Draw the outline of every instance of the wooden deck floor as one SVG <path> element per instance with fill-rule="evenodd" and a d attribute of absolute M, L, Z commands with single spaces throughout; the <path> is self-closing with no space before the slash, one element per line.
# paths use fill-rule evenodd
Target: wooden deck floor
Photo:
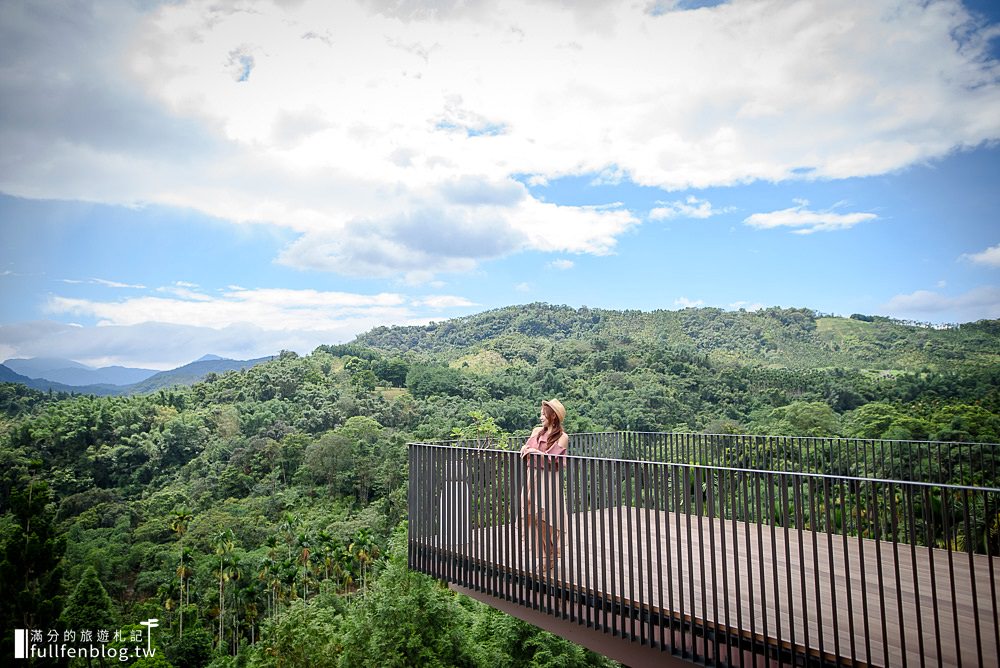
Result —
<path fill-rule="evenodd" d="M 815 532 L 730 521 L 647 509 L 614 507 L 566 517 L 561 558 L 550 572 L 537 567 L 519 523 L 470 532 L 444 545 L 435 537 L 423 546 L 460 556 L 451 577 L 470 581 L 459 584 L 513 599 L 526 596 L 517 583 L 540 580 L 553 587 L 547 591 L 572 592 L 583 601 L 605 601 L 600 609 L 535 592 L 527 593 L 529 605 L 545 607 L 604 629 L 625 630 L 637 638 L 738 664 L 747 652 L 726 645 L 725 637 L 741 636 L 772 648 L 783 647 L 794 663 L 814 663 L 822 656 L 828 661 L 879 666 L 998 666 L 1000 647 L 997 604 L 1000 599 L 1000 558 Z M 688 623 L 691 632 L 671 631 L 670 620 Z"/>

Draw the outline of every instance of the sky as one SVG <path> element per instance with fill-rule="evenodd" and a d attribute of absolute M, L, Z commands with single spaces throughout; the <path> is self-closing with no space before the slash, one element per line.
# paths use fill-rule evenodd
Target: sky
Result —
<path fill-rule="evenodd" d="M 4 0 L 0 5 L 0 358 L 65 357 L 89 364 L 171 368 L 208 354 L 244 359 L 347 341 L 378 325 L 424 324 L 509 305 L 536 302 L 618 309 L 805 307 L 840 316 L 858 313 L 940 324 L 1000 318 L 1000 4 L 987 0 L 620 0 L 269 0 L 92 1 Z"/>

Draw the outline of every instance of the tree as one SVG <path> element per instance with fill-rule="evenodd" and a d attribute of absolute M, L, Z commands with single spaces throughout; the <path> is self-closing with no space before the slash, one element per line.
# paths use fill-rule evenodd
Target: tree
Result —
<path fill-rule="evenodd" d="M 185 637 L 179 638 L 165 647 L 166 656 L 174 666 L 188 668 L 202 668 L 210 662 L 212 657 L 212 635 L 203 628 L 192 628 Z"/>
<path fill-rule="evenodd" d="M 183 639 L 183 619 L 185 602 L 185 579 L 191 575 L 191 564 L 193 560 L 190 551 L 186 551 L 183 545 L 183 538 L 189 524 L 193 517 L 192 513 L 187 508 L 183 508 L 173 511 L 170 525 L 171 529 L 178 537 L 178 541 L 181 548 L 180 563 L 176 572 L 180 580 L 179 613 L 179 635 Z"/>
<path fill-rule="evenodd" d="M 996 442 L 1000 441 L 1000 416 L 992 413 L 979 406 L 964 404 L 949 406 L 944 406 L 931 417 L 937 428 L 932 437 L 934 440 L 951 441 L 963 441 Z"/>
<path fill-rule="evenodd" d="M 233 572 L 233 563 L 232 554 L 235 548 L 235 536 L 232 529 L 228 529 L 216 536 L 214 543 L 215 553 L 218 558 L 218 567 L 217 572 L 219 579 L 219 620 L 218 647 L 223 648 L 225 640 L 225 609 L 224 584 L 231 579 Z"/>
<path fill-rule="evenodd" d="M 65 539 L 57 534 L 49 489 L 47 483 L 30 478 L 21 480 L 21 485 L 11 491 L 9 505 L 14 521 L 4 536 L 0 537 L 0 578 L 6 593 L 0 597 L 0 628 L 12 647 L 14 628 L 51 628 L 58 618 L 62 607 L 61 585 L 62 569 L 61 562 L 65 549 Z"/>
<path fill-rule="evenodd" d="M 372 392 L 376 387 L 377 383 L 377 379 L 374 373 L 369 369 L 362 369 L 351 375 L 351 382 L 357 391 L 362 392 Z"/>
<path fill-rule="evenodd" d="M 463 442 L 462 445 L 468 445 L 472 443 L 477 447 L 488 448 L 497 446 L 505 435 L 503 431 L 496 423 L 493 417 L 479 410 L 468 413 L 473 422 L 463 427 L 454 427 L 451 433 L 452 437 Z"/>
<path fill-rule="evenodd" d="M 472 614 L 474 621 L 470 631 L 470 638 L 476 657 L 476 664 L 482 666 L 530 666 L 534 668 L 560 668 L 566 666 L 600 666 L 609 668 L 619 666 L 615 662 L 521 620 L 488 606 L 469 599 L 465 606 Z"/>
<path fill-rule="evenodd" d="M 303 600 L 307 599 L 308 595 L 308 585 L 310 578 L 310 568 L 312 564 L 312 557 L 313 553 L 312 546 L 312 537 L 307 533 L 302 533 L 297 536 L 297 541 L 298 553 L 297 560 L 302 566 L 303 571 L 301 580 L 303 589 L 302 596 Z"/>
<path fill-rule="evenodd" d="M 112 600 L 103 586 L 94 567 L 90 566 L 86 570 L 67 601 L 61 615 L 60 620 L 68 630 L 104 629 L 112 630 L 117 628 L 117 618 Z"/>
<path fill-rule="evenodd" d="M 354 458 L 354 444 L 346 434 L 335 432 L 328 432 L 306 448 L 303 464 L 303 472 L 308 474 L 313 484 L 326 484 L 331 495 L 339 496 L 349 493 L 353 486 Z"/>
<path fill-rule="evenodd" d="M 190 580 L 194 573 L 194 553 L 189 547 L 182 547 L 181 552 L 180 559 L 176 574 L 180 580 L 180 589 L 181 597 L 178 602 L 179 613 L 180 617 L 180 637 L 183 638 L 183 617 L 185 608 L 190 606 Z"/>
<path fill-rule="evenodd" d="M 459 605 L 455 594 L 442 587 L 430 577 L 408 570 L 402 558 L 394 558 L 381 576 L 355 604 L 343 624 L 343 650 L 339 664 L 342 668 L 377 665 L 387 668 L 401 668 L 411 666 L 453 666 L 472 665 L 474 661 L 466 631 L 470 624 L 470 615 Z"/>
<path fill-rule="evenodd" d="M 375 420 L 366 416 L 355 416 L 350 418 L 337 430 L 338 434 L 350 440 L 353 457 L 353 472 L 352 481 L 357 500 L 361 503 L 366 505 L 370 502 L 371 491 L 379 468 L 381 464 L 379 450 L 383 440 L 383 427 Z"/>
<path fill-rule="evenodd" d="M 361 569 L 362 585 L 363 591 L 366 587 L 367 579 L 367 568 L 379 555 L 379 549 L 376 543 L 374 542 L 370 533 L 362 529 L 357 532 L 348 548 L 349 553 L 355 558 Z"/>
<path fill-rule="evenodd" d="M 263 623 L 261 638 L 249 656 L 247 665 L 253 668 L 286 668 L 292 666 L 308 666 L 318 668 L 336 668 L 342 648 L 342 638 L 340 630 L 343 605 L 340 598 L 335 596 L 321 596 L 308 601 L 294 600 L 280 615 Z"/>
<path fill-rule="evenodd" d="M 807 436 L 819 437 L 828 436 L 835 436 L 841 433 L 840 418 L 827 403 L 821 402 L 810 402 L 798 401 L 785 406 L 773 409 L 758 425 L 763 428 L 763 432 L 772 435 Z"/>
<path fill-rule="evenodd" d="M 372 366 L 372 370 L 377 378 L 385 383 L 394 387 L 401 387 L 405 386 L 407 373 L 409 369 L 408 365 L 403 359 L 398 358 L 376 360 Z"/>
<path fill-rule="evenodd" d="M 444 366 L 411 366 L 406 377 L 406 386 L 414 396 L 422 398 L 441 394 L 459 396 L 463 394 L 462 381 L 462 374 L 457 370 Z"/>
<path fill-rule="evenodd" d="M 902 408 L 883 402 L 870 402 L 846 414 L 844 422 L 845 434 L 852 437 L 871 439 L 889 439 L 904 440 L 916 438 L 927 438 L 929 427 L 925 421 L 907 414 Z"/>

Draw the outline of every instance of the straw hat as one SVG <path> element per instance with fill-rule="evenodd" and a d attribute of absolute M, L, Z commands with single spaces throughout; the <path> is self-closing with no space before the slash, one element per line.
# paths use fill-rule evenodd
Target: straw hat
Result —
<path fill-rule="evenodd" d="M 549 400 L 542 400 L 542 406 L 548 406 L 559 417 L 560 423 L 565 421 L 566 411 L 562 403 L 557 399 L 553 399 Z"/>

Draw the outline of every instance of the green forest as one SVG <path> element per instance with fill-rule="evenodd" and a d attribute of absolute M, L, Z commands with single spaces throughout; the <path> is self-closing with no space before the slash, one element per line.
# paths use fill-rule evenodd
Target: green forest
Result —
<path fill-rule="evenodd" d="M 159 652 L 130 665 L 180 666 L 614 666 L 598 655 L 448 590 L 440 583 L 406 569 L 407 441 L 522 433 L 537 423 L 540 399 L 558 396 L 568 409 L 567 432 L 615 430 L 851 437 L 976 442 L 1000 442 L 1000 320 L 939 328 L 858 314 L 844 319 L 803 309 L 640 311 L 580 309 L 538 303 L 494 310 L 425 326 L 377 328 L 346 344 L 323 345 L 304 357 L 289 351 L 250 369 L 210 375 L 200 382 L 130 397 L 72 396 L 40 392 L 15 384 L 0 384 L 0 627 L 10 648 L 14 629 L 129 629 L 152 617 L 161 624 L 151 637 Z"/>

